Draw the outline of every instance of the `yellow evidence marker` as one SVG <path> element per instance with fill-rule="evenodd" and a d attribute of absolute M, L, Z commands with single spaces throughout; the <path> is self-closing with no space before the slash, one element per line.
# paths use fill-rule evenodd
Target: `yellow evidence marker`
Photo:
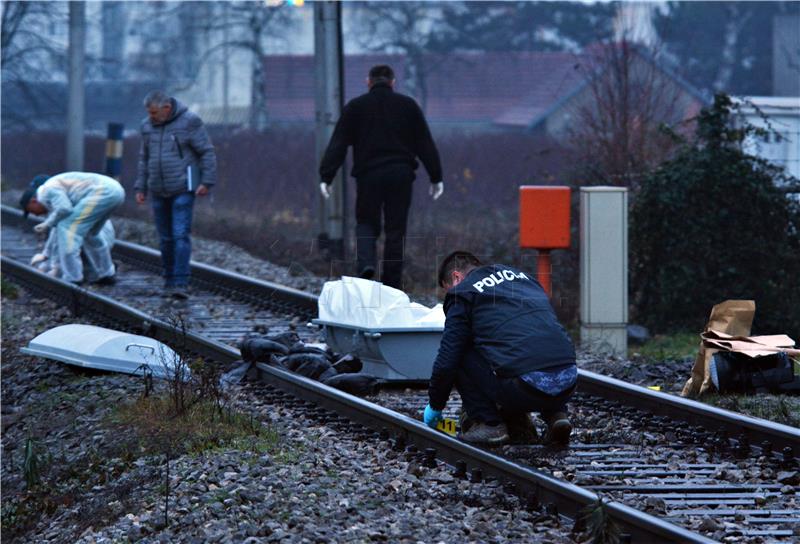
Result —
<path fill-rule="evenodd" d="M 448 418 L 444 418 L 437 424 L 436 429 L 454 438 L 457 434 L 457 421 L 453 419 Z"/>

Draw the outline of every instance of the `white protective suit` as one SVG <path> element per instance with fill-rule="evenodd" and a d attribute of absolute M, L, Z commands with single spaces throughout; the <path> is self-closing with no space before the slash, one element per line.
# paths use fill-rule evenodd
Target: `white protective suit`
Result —
<path fill-rule="evenodd" d="M 101 230 L 114 210 L 123 202 L 125 195 L 124 189 L 116 180 L 100 174 L 83 172 L 66 172 L 52 177 L 37 189 L 36 197 L 50 212 L 43 223 L 54 230 L 54 249 L 57 253 L 58 266 L 62 279 L 72 282 L 80 282 L 84 279 L 81 252 L 82 247 L 91 269 L 92 280 L 113 276 L 116 273 L 110 252 L 111 246 L 107 238 L 100 235 Z M 55 260 L 57 256 L 53 255 L 49 258 Z"/>
<path fill-rule="evenodd" d="M 55 277 L 60 277 L 60 259 L 58 251 L 58 242 L 57 229 L 51 229 L 50 233 L 40 254 L 37 254 L 31 264 L 36 265 L 39 270 Z M 84 250 L 83 264 L 86 266 L 85 275 L 89 281 L 95 281 L 101 278 L 115 274 L 112 266 L 110 274 L 108 269 L 102 270 L 94 270 L 93 261 L 86 258 L 86 246 Z M 103 225 L 98 235 L 110 249 L 113 248 L 115 241 L 115 230 L 110 218 Z"/>

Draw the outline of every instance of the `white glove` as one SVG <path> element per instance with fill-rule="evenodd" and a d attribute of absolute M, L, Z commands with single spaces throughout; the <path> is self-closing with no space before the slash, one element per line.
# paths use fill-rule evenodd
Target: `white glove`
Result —
<path fill-rule="evenodd" d="M 432 197 L 433 200 L 436 200 L 443 194 L 444 188 L 443 182 L 439 182 L 430 185 L 429 193 Z"/>
<path fill-rule="evenodd" d="M 320 192 L 323 198 L 327 200 L 330 196 L 330 192 L 328 184 L 324 182 L 319 183 L 320 191 Z"/>
<path fill-rule="evenodd" d="M 36 253 L 32 258 L 30 262 L 30 266 L 35 266 L 40 263 L 45 261 L 49 258 L 48 257 L 42 253 Z"/>
<path fill-rule="evenodd" d="M 33 227 L 33 230 L 38 233 L 43 233 L 47 231 L 50 228 L 49 225 L 44 222 L 40 223 L 39 223 Z"/>

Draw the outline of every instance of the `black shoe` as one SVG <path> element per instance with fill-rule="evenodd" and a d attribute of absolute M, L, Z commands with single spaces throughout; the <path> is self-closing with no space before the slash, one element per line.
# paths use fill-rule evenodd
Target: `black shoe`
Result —
<path fill-rule="evenodd" d="M 359 277 L 363 279 L 371 280 L 375 275 L 375 268 L 370 266 L 369 266 L 367 267 L 366 267 L 360 272 Z"/>
<path fill-rule="evenodd" d="M 568 444 L 572 429 L 572 426 L 566 413 L 562 412 L 558 412 L 553 414 L 550 414 L 544 418 L 547 424 L 548 430 L 545 438 L 545 442 L 566 445 Z"/>
<path fill-rule="evenodd" d="M 171 294 L 172 298 L 181 300 L 185 300 L 189 298 L 188 288 L 185 286 L 176 286 L 171 289 Z"/>
<path fill-rule="evenodd" d="M 98 279 L 93 282 L 94 284 L 99 285 L 108 286 L 115 285 L 116 283 L 116 279 L 115 275 L 109 275 L 111 276 L 106 276 Z"/>
<path fill-rule="evenodd" d="M 507 426 L 511 441 L 516 444 L 529 444 L 535 442 L 538 438 L 538 433 L 529 413 L 519 413 L 508 415 L 502 414 L 503 420 Z"/>

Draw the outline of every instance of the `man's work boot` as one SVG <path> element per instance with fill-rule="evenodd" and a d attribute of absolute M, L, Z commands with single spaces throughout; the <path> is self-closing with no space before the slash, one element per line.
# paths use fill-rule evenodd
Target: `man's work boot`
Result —
<path fill-rule="evenodd" d="M 181 300 L 185 300 L 189 298 L 188 286 L 176 286 L 171 289 L 171 297 L 175 299 Z"/>
<path fill-rule="evenodd" d="M 562 412 L 555 412 L 544 417 L 548 427 L 547 433 L 545 438 L 545 442 L 550 443 L 555 443 L 563 445 L 568 444 L 572 428 L 571 424 L 566 413 Z"/>
<path fill-rule="evenodd" d="M 111 275 L 109 276 L 105 276 L 94 281 L 93 283 L 97 285 L 106 286 L 112 286 L 116 284 L 116 275 Z"/>
<path fill-rule="evenodd" d="M 538 433 L 529 413 L 517 413 L 515 414 L 502 414 L 503 420 L 507 426 L 511 441 L 515 444 L 529 444 L 537 441 L 538 437 Z"/>
<path fill-rule="evenodd" d="M 458 415 L 458 428 L 462 434 L 466 432 L 472 425 L 475 421 L 469 417 L 466 411 L 462 408 L 461 408 Z"/>
<path fill-rule="evenodd" d="M 509 441 L 509 437 L 508 430 L 504 422 L 499 423 L 495 425 L 491 425 L 481 422 L 474 422 L 466 432 L 462 432 L 459 436 L 463 441 L 476 445 L 487 445 L 494 446 L 503 444 Z"/>

